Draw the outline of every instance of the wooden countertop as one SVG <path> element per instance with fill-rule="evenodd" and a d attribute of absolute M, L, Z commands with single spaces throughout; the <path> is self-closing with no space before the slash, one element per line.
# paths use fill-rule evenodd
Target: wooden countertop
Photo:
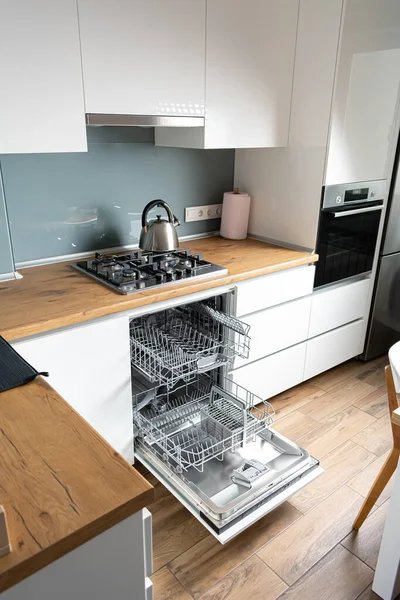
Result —
<path fill-rule="evenodd" d="M 0 394 L 0 503 L 5 509 L 12 551 L 0 559 L 0 592 L 6 589 L 151 503 L 153 496 L 153 487 L 133 468 L 41 378 L 34 382 Z"/>
<path fill-rule="evenodd" d="M 216 278 L 197 281 L 193 280 L 156 290 L 149 290 L 128 295 L 119 294 L 73 269 L 68 262 L 22 269 L 23 279 L 0 284 L 0 334 L 9 341 L 100 317 L 200 291 L 217 287 L 266 274 L 318 261 L 318 255 L 292 250 L 250 239 L 239 241 L 224 240 L 220 236 L 182 242 L 182 248 L 188 248 L 194 253 L 202 253 L 205 259 L 228 268 L 228 274 Z"/>

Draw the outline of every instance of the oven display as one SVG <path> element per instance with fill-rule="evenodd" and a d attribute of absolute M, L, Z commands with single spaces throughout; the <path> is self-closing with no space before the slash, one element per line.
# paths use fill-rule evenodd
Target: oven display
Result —
<path fill-rule="evenodd" d="M 357 188 L 359 189 L 347 190 L 345 193 L 344 200 L 345 204 L 347 202 L 361 201 L 369 199 L 368 198 L 369 192 L 369 188 Z"/>

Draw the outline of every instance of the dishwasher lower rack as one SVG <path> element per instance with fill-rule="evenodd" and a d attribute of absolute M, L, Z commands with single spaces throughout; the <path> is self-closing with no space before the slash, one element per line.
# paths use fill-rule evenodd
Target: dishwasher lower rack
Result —
<path fill-rule="evenodd" d="M 154 390 L 138 393 L 134 399 L 134 421 L 139 441 L 152 453 L 169 465 L 178 474 L 193 468 L 202 472 L 206 462 L 214 458 L 223 462 L 225 453 L 230 452 L 254 439 L 256 435 L 270 426 L 274 412 L 272 406 L 220 374 L 217 385 L 215 375 L 202 374 L 193 383 L 181 382 L 172 390 L 162 386 Z"/>
<path fill-rule="evenodd" d="M 132 366 L 149 380 L 154 383 L 164 384 L 171 388 L 180 380 L 189 380 L 199 373 L 205 372 L 227 364 L 237 355 L 244 358 L 248 357 L 250 344 L 249 331 L 250 327 L 237 319 L 219 311 L 209 303 L 194 303 L 183 307 L 171 309 L 142 317 L 131 322 L 130 330 Z"/>

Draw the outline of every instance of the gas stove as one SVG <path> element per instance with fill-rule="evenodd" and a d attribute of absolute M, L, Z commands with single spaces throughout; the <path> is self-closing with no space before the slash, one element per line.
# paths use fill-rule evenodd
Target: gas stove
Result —
<path fill-rule="evenodd" d="M 227 273 L 227 269 L 203 260 L 201 254 L 190 254 L 190 250 L 181 250 L 162 253 L 152 252 L 143 252 L 139 250 L 125 253 L 109 255 L 96 253 L 95 258 L 75 263 L 71 266 L 120 293 L 129 294 L 146 289 L 163 287 L 167 285 L 181 283 L 185 280 L 205 278 L 220 276 Z"/>

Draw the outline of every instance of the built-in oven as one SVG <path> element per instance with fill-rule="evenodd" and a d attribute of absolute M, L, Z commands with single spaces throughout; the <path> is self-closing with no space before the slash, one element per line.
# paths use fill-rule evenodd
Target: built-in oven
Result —
<path fill-rule="evenodd" d="M 371 271 L 375 254 L 382 211 L 386 193 L 386 180 L 324 186 L 323 190 L 316 249 L 319 259 L 316 265 L 316 273 L 314 287 L 319 287 L 345 279 L 354 277 Z"/>

